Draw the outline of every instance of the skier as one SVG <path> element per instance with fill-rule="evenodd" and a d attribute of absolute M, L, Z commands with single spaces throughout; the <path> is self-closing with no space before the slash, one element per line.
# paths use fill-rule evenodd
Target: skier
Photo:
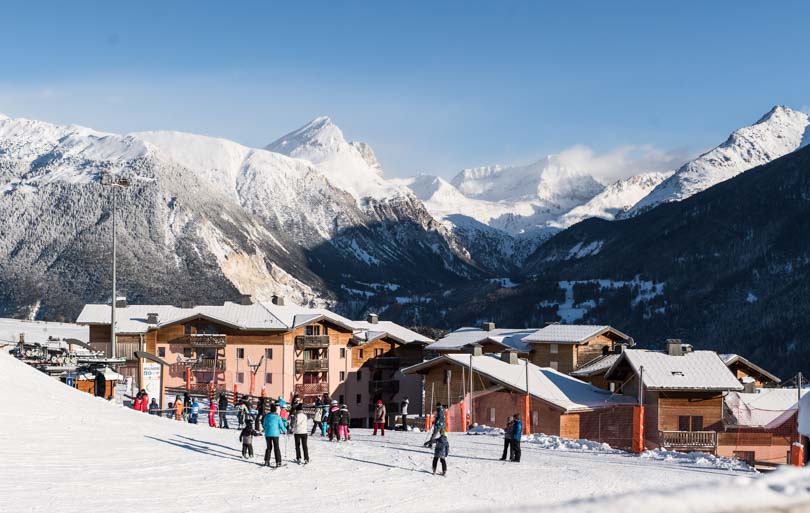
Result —
<path fill-rule="evenodd" d="M 253 443 L 253 436 L 258 436 L 260 433 L 254 429 L 252 425 L 250 423 L 244 427 L 240 433 L 239 439 L 242 444 L 242 457 L 247 459 L 248 457 L 253 459 L 254 455 L 252 441 Z"/>
<path fill-rule="evenodd" d="M 340 438 L 338 432 L 340 421 L 340 409 L 336 400 L 332 400 L 330 404 L 328 423 L 329 422 L 329 439 L 330 443 L 336 436 L 338 442 Z"/>
<path fill-rule="evenodd" d="M 261 429 L 263 419 L 265 415 L 265 398 L 263 397 L 258 398 L 257 413 L 255 420 L 255 428 L 257 431 Z"/>
<path fill-rule="evenodd" d="M 146 391 L 142 389 L 141 392 L 141 396 L 140 411 L 144 412 L 144 413 L 148 412 L 149 402 L 149 397 Z"/>
<path fill-rule="evenodd" d="M 441 433 L 445 431 L 446 421 L 445 409 L 439 401 L 436 406 L 436 410 L 433 423 L 433 429 L 429 439 L 424 445 L 426 447 L 432 447 L 435 440 L 439 437 Z"/>
<path fill-rule="evenodd" d="M 292 428 L 294 435 L 296 455 L 296 463 L 301 464 L 301 450 L 303 447 L 304 464 L 309 464 L 309 459 L 307 441 L 307 416 L 303 410 L 303 404 L 299 403 L 294 409 Z"/>
<path fill-rule="evenodd" d="M 152 398 L 151 403 L 150 403 L 148 408 L 149 414 L 154 415 L 160 415 L 160 407 L 158 403 L 157 402 L 156 398 Z"/>
<path fill-rule="evenodd" d="M 409 399 L 406 395 L 401 403 L 402 428 L 404 432 L 408 430 L 407 424 L 407 420 L 409 405 Z"/>
<path fill-rule="evenodd" d="M 183 400 L 181 404 L 183 405 L 182 416 L 182 420 L 188 421 L 189 417 L 190 409 L 192 403 L 189 392 L 185 392 L 183 396 Z"/>
<path fill-rule="evenodd" d="M 249 408 L 244 397 L 239 401 L 238 412 L 238 420 L 240 429 L 244 425 L 251 423 L 252 421 L 250 413 Z"/>
<path fill-rule="evenodd" d="M 189 416 L 189 423 L 193 424 L 197 424 L 198 422 L 199 409 L 200 409 L 196 399 L 194 399 L 191 404 Z"/>
<path fill-rule="evenodd" d="M 132 406 L 134 410 L 139 411 L 141 410 L 142 396 L 141 390 L 140 392 L 139 390 L 133 401 Z"/>
<path fill-rule="evenodd" d="M 311 436 L 315 435 L 316 429 L 320 432 L 322 428 L 324 413 L 322 406 L 319 404 L 320 400 L 317 400 L 314 414 L 313 419 L 313 426 L 310 435 Z"/>
<path fill-rule="evenodd" d="M 219 408 L 219 427 L 222 428 L 227 429 L 229 428 L 226 414 L 228 406 L 228 401 L 227 396 L 222 392 L 219 397 L 218 410 Z"/>
<path fill-rule="evenodd" d="M 277 407 L 274 403 L 270 408 L 270 413 L 265 416 L 263 422 L 264 434 L 267 444 L 264 461 L 266 466 L 270 466 L 270 456 L 272 451 L 275 458 L 276 468 L 282 464 L 279 442 L 280 433 L 286 433 L 286 425 L 277 412 Z"/>
<path fill-rule="evenodd" d="M 321 436 L 327 436 L 328 426 L 329 410 L 329 406 L 325 403 L 321 406 L 322 413 L 323 411 L 321 426 Z"/>
<path fill-rule="evenodd" d="M 174 405 L 175 413 L 175 419 L 178 421 L 185 420 L 184 415 L 185 410 L 183 400 L 177 395 Z"/>
<path fill-rule="evenodd" d="M 447 466 L 445 458 L 449 455 L 449 443 L 446 432 L 442 431 L 436 443 L 436 446 L 434 450 L 434 456 L 432 464 L 433 474 L 436 475 L 437 465 L 440 460 L 442 468 L 440 476 L 446 476 Z"/>
<path fill-rule="evenodd" d="M 216 423 L 217 411 L 217 407 L 216 403 L 211 400 L 209 404 L 209 413 L 208 418 L 209 426 L 215 428 L 217 427 Z"/>
<path fill-rule="evenodd" d="M 373 436 L 377 435 L 378 426 L 381 430 L 381 436 L 384 437 L 386 417 L 386 408 L 382 401 L 383 400 L 377 400 L 374 413 Z"/>
<path fill-rule="evenodd" d="M 343 436 L 343 441 L 349 441 L 349 434 L 348 427 L 350 423 L 350 414 L 347 405 L 343 404 L 340 408 L 338 418 L 338 433 L 337 440 L 340 441 L 340 437 Z"/>
<path fill-rule="evenodd" d="M 509 451 L 510 461 L 513 457 L 513 454 L 511 442 L 511 438 L 513 429 L 513 417 L 509 416 L 511 417 L 507 417 L 506 425 L 504 429 L 504 443 L 503 452 L 500 461 L 506 461 L 507 457 L 507 451 Z"/>
<path fill-rule="evenodd" d="M 521 452 L 520 444 L 522 436 L 523 426 L 519 412 L 513 415 L 513 421 L 511 441 L 512 456 L 511 459 L 512 462 L 520 462 Z"/>

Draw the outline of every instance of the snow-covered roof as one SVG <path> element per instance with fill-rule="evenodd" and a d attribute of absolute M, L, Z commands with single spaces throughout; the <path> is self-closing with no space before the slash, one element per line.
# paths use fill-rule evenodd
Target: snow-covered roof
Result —
<path fill-rule="evenodd" d="M 357 328 L 363 330 L 364 335 L 357 337 L 361 340 L 370 341 L 388 336 L 403 344 L 414 343 L 427 344 L 433 342 L 433 340 L 412 330 L 391 321 L 378 321 L 374 324 L 367 321 L 353 321 L 353 325 Z"/>
<path fill-rule="evenodd" d="M 731 417 L 724 417 L 724 422 L 727 427 L 740 427 L 775 428 L 781 425 L 797 412 L 799 400 L 797 388 L 763 388 L 754 393 L 731 392 L 725 396 L 725 406 Z M 808 390 L 801 390 L 802 398 Z"/>
<path fill-rule="evenodd" d="M 775 383 L 781 382 L 781 379 L 775 375 L 767 371 L 744 357 L 737 354 L 719 354 L 719 356 L 726 366 L 729 367 L 735 363 L 741 363 L 746 366 L 771 380 Z"/>
<path fill-rule="evenodd" d="M 574 344 L 582 343 L 593 337 L 608 333 L 625 340 L 630 339 L 627 335 L 607 325 L 575 325 L 551 324 L 533 333 L 525 338 L 525 342 L 532 343 L 551 343 Z"/>
<path fill-rule="evenodd" d="M 487 331 L 480 328 L 464 327 L 450 333 L 441 339 L 427 346 L 426 350 L 439 351 L 458 351 L 475 344 L 490 342 L 502 345 L 506 349 L 512 349 L 522 352 L 527 352 L 531 349 L 523 340 L 538 329 L 534 328 L 510 329 L 495 329 Z"/>
<path fill-rule="evenodd" d="M 598 357 L 572 372 L 570 374 L 576 377 L 585 377 L 590 376 L 604 372 L 606 372 L 620 356 L 619 354 L 609 354 Z"/>
<path fill-rule="evenodd" d="M 635 374 L 639 375 L 639 369 L 643 366 L 643 385 L 650 390 L 694 390 L 717 391 L 740 391 L 744 388 L 715 352 L 702 350 L 687 352 L 679 356 L 672 356 L 664 352 L 639 349 L 625 349 L 606 373 L 607 380 L 626 362 L 632 369 Z"/>
<path fill-rule="evenodd" d="M 153 313 L 159 314 L 157 328 L 197 317 L 205 318 L 240 329 L 251 330 L 286 330 L 325 319 L 350 329 L 355 329 L 353 321 L 324 309 L 316 309 L 293 305 L 280 306 L 275 304 L 257 303 L 246 305 L 226 301 L 223 305 L 206 305 L 187 308 L 170 305 L 128 305 L 124 307 L 116 308 L 117 333 L 144 333 L 154 326 L 147 323 L 148 314 Z M 110 305 L 102 304 L 89 304 L 84 307 L 77 320 L 77 324 L 110 324 Z"/>
<path fill-rule="evenodd" d="M 473 372 L 499 383 L 512 390 L 526 394 L 527 368 L 528 364 L 528 383 L 530 395 L 560 408 L 567 412 L 588 410 L 620 404 L 633 404 L 635 400 L 629 397 L 614 394 L 547 367 L 539 367 L 520 358 L 517 364 L 511 364 L 493 355 L 472 356 L 465 354 L 445 354 L 438 357 L 402 370 L 404 374 L 413 374 L 446 362 L 469 369 L 471 357 Z"/>
<path fill-rule="evenodd" d="M 26 320 L 4 318 L 0 318 L 0 342 L 19 342 L 19 334 L 23 334 L 27 343 L 42 343 L 47 342 L 50 338 L 59 339 L 66 339 L 71 338 L 86 342 L 89 340 L 89 330 L 87 326 L 82 326 L 77 324 Z"/>

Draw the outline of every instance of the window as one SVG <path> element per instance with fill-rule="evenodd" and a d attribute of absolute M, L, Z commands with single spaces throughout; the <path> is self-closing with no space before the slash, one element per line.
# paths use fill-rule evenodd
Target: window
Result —
<path fill-rule="evenodd" d="M 184 333 L 185 335 L 189 335 L 192 334 L 191 325 L 192 324 L 187 323 L 185 324 L 184 325 Z"/>
<path fill-rule="evenodd" d="M 679 431 L 703 431 L 703 416 L 679 416 L 678 419 Z"/>
<path fill-rule="evenodd" d="M 345 381 L 345 371 L 340 371 L 339 374 L 339 380 L 341 381 Z"/>
<path fill-rule="evenodd" d="M 236 375 L 236 383 L 241 384 L 245 383 L 244 382 L 244 372 L 237 372 Z"/>
<path fill-rule="evenodd" d="M 557 354 L 558 352 L 558 344 L 554 343 L 551 343 L 549 346 L 549 352 L 552 354 Z"/>
<path fill-rule="evenodd" d="M 357 394 L 356 397 L 356 404 L 361 405 L 362 403 L 362 394 Z"/>
<path fill-rule="evenodd" d="M 362 373 L 359 369 L 356 374 L 357 381 L 361 381 L 362 379 Z"/>
<path fill-rule="evenodd" d="M 159 347 L 158 350 L 158 356 L 162 358 L 165 358 L 166 352 L 166 348 L 164 347 Z"/>
<path fill-rule="evenodd" d="M 495 423 L 496 421 L 496 409 L 493 407 L 491 407 L 489 413 L 489 420 L 491 423 Z"/>
<path fill-rule="evenodd" d="M 273 358 L 273 348 L 266 348 L 265 351 L 265 358 L 269 360 Z"/>
<path fill-rule="evenodd" d="M 189 358 L 192 356 L 192 349 L 190 348 L 183 348 L 183 356 Z"/>
<path fill-rule="evenodd" d="M 272 373 L 265 373 L 265 383 L 268 384 L 272 384 Z"/>
<path fill-rule="evenodd" d="M 532 411 L 532 426 L 537 426 L 539 422 L 539 415 L 537 411 Z"/>
<path fill-rule="evenodd" d="M 549 365 L 551 369 L 558 370 L 558 362 L 556 361 L 551 361 Z"/>
<path fill-rule="evenodd" d="M 323 334 L 328 336 L 329 332 L 328 326 L 324 325 L 323 328 Z"/>
<path fill-rule="evenodd" d="M 237 348 L 236 351 L 237 359 L 244 359 L 245 355 L 244 348 Z"/>
<path fill-rule="evenodd" d="M 310 336 L 316 336 L 320 335 L 320 326 L 318 325 L 309 325 L 305 327 L 305 335 Z"/>
<path fill-rule="evenodd" d="M 340 348 L 340 357 L 341 359 L 345 359 L 346 357 L 346 348 Z"/>
<path fill-rule="evenodd" d="M 383 355 L 384 353 L 384 349 L 380 348 L 378 348 L 374 350 L 374 353 L 375 357 L 378 357 Z"/>
<path fill-rule="evenodd" d="M 363 349 L 358 349 L 358 357 L 359 359 L 363 359 L 364 355 L 364 353 Z"/>

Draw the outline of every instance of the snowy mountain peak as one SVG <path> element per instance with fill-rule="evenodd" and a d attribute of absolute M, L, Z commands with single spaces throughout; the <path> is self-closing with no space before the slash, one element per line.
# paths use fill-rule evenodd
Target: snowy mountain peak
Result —
<path fill-rule="evenodd" d="M 333 123 L 329 117 L 323 116 L 313 120 L 302 127 L 287 134 L 266 146 L 267 150 L 310 162 L 319 168 L 332 184 L 350 193 L 362 204 L 364 200 L 369 198 L 377 200 L 408 195 L 408 190 L 384 179 L 382 168 L 369 144 L 358 142 L 348 142 L 339 127 Z"/>
<path fill-rule="evenodd" d="M 734 131 L 725 142 L 679 168 L 673 176 L 663 182 L 644 198 L 628 214 L 635 215 L 666 202 L 683 200 L 716 184 L 729 179 L 749 169 L 769 162 L 794 151 L 810 140 L 808 134 L 808 114 L 779 105 L 770 110 L 755 123 Z"/>

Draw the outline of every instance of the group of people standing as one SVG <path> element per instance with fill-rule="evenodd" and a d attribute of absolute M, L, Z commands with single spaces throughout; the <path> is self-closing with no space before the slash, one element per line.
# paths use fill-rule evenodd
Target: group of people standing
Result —
<path fill-rule="evenodd" d="M 519 412 L 512 416 L 508 417 L 504 431 L 504 443 L 503 452 L 500 461 L 507 461 L 507 450 L 509 453 L 509 461 L 514 462 L 520 462 L 521 452 L 520 442 L 522 437 L 523 425 Z"/>

